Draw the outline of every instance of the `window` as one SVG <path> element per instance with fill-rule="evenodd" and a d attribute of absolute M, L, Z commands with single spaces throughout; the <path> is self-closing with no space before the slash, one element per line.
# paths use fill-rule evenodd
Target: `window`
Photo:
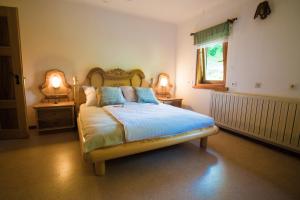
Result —
<path fill-rule="evenodd" d="M 196 81 L 195 88 L 213 89 L 220 90 L 226 90 L 225 86 L 226 76 L 227 51 L 228 42 L 221 43 L 223 42 L 218 42 L 204 47 L 197 48 L 197 54 L 196 77 Z"/>

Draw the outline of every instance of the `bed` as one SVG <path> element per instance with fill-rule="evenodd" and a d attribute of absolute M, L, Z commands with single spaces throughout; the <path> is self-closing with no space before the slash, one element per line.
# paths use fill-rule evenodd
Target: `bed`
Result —
<path fill-rule="evenodd" d="M 85 105 L 85 95 L 82 88 L 83 85 L 93 86 L 97 88 L 104 86 L 112 86 L 116 87 L 121 86 L 146 87 L 150 87 L 150 84 L 145 79 L 144 73 L 140 70 L 125 71 L 121 69 L 116 69 L 105 71 L 100 68 L 93 68 L 88 74 L 85 81 L 79 85 L 75 79 L 74 92 L 74 97 L 76 109 L 78 130 L 82 155 L 85 160 L 92 163 L 94 167 L 94 171 L 96 175 L 105 175 L 105 161 L 116 158 L 130 155 L 173 145 L 196 139 L 200 139 L 200 147 L 206 149 L 208 137 L 218 133 L 218 129 L 211 118 L 189 111 L 162 104 L 157 105 L 147 104 L 129 103 L 122 106 L 110 106 L 98 107 Z M 151 126 L 151 123 L 159 125 L 158 121 L 164 121 L 164 124 L 159 127 L 155 125 Z M 155 112 L 169 113 L 171 114 L 159 115 L 155 114 Z M 138 123 L 132 123 L 133 119 L 137 119 Z M 173 119 L 177 119 L 177 123 L 172 123 Z M 169 130 L 171 134 L 166 134 Z M 126 119 L 131 118 L 131 121 Z"/>

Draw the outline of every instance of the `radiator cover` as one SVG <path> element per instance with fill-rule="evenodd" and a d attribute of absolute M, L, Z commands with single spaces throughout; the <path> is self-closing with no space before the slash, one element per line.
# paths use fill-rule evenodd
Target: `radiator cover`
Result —
<path fill-rule="evenodd" d="M 217 125 L 221 127 L 247 136 L 272 144 L 295 152 L 300 153 L 300 100 L 298 99 L 275 97 L 237 93 L 221 92 L 213 92 L 212 95 L 210 110 L 211 115 L 215 120 Z"/>

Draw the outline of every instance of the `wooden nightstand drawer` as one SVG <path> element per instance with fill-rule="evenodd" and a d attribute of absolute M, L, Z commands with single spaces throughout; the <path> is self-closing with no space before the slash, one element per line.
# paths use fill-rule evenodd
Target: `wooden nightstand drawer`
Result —
<path fill-rule="evenodd" d="M 182 107 L 182 100 L 175 100 L 167 103 L 169 104 L 176 107 Z"/>
<path fill-rule="evenodd" d="M 66 107 L 68 108 L 49 109 L 42 109 L 37 111 L 38 115 L 38 120 L 40 130 L 41 129 L 47 129 L 55 127 L 64 127 L 73 126 L 73 110 L 74 109 Z"/>
<path fill-rule="evenodd" d="M 37 105 L 34 107 L 36 110 L 38 119 L 38 123 L 39 131 L 43 131 L 52 130 L 58 129 L 71 128 L 75 127 L 74 116 L 74 103 L 59 103 L 57 104 L 41 104 Z"/>
<path fill-rule="evenodd" d="M 44 120 L 59 119 L 63 119 L 72 117 L 73 110 L 74 109 L 66 107 L 68 108 L 63 108 L 45 109 L 41 109 L 37 111 L 39 120 Z"/>

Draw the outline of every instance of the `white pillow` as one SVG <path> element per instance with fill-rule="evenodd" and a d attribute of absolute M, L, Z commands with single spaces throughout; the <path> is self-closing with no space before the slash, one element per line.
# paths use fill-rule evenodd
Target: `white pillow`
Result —
<path fill-rule="evenodd" d="M 130 86 L 122 86 L 119 88 L 121 88 L 123 95 L 128 102 L 137 102 L 137 98 L 136 93 L 134 88 Z"/>
<path fill-rule="evenodd" d="M 94 87 L 90 86 L 82 86 L 83 89 L 86 96 L 86 106 L 97 106 L 97 104 L 96 91 Z"/>

